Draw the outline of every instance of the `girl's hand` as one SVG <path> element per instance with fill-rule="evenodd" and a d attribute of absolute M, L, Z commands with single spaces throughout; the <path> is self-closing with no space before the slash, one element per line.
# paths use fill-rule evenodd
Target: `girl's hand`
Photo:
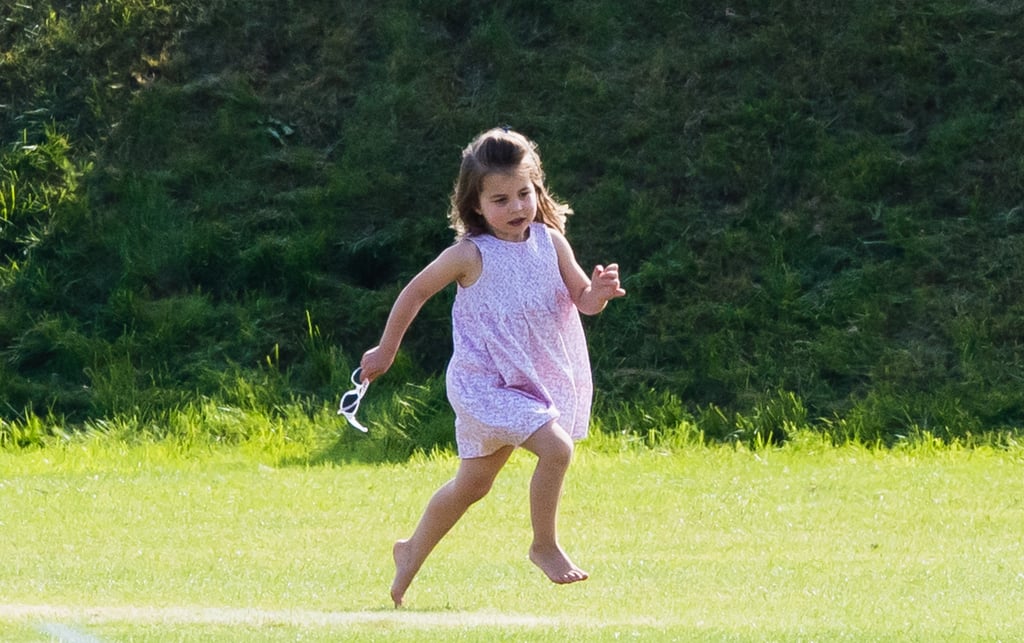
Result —
<path fill-rule="evenodd" d="M 386 372 L 393 364 L 395 357 L 394 353 L 383 350 L 380 346 L 375 346 L 364 353 L 362 357 L 360 365 L 362 372 L 362 379 L 371 382 L 378 377 Z"/>
<path fill-rule="evenodd" d="M 619 269 L 618 264 L 612 263 L 607 266 L 597 265 L 594 269 L 591 280 L 591 284 L 590 288 L 593 294 L 603 301 L 607 301 L 619 297 L 625 296 L 626 292 L 621 286 L 619 278 Z"/>

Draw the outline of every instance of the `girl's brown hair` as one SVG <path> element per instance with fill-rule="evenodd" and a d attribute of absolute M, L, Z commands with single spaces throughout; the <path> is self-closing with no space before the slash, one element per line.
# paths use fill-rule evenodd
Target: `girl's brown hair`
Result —
<path fill-rule="evenodd" d="M 513 173 L 525 165 L 537 195 L 537 221 L 564 233 L 566 217 L 573 212 L 567 204 L 560 202 L 546 189 L 541 161 L 535 143 L 521 134 L 506 128 L 494 128 L 479 135 L 463 150 L 460 171 L 453 190 L 449 215 L 450 224 L 459 238 L 488 233 L 487 223 L 478 211 L 483 181 L 486 176 L 495 173 Z"/>

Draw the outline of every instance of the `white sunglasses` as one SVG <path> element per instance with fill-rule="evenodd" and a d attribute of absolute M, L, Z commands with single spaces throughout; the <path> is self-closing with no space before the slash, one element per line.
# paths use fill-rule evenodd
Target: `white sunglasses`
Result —
<path fill-rule="evenodd" d="M 361 376 L 361 367 L 352 372 L 351 380 L 355 388 L 347 392 L 342 396 L 338 412 L 338 414 L 344 416 L 351 426 L 367 434 L 368 429 L 357 420 L 355 416 L 362 398 L 365 394 L 369 385 L 369 381 L 362 381 Z"/>

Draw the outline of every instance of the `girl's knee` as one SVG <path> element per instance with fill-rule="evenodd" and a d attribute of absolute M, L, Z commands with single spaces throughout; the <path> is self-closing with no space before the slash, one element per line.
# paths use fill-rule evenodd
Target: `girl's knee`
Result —
<path fill-rule="evenodd" d="M 568 467 L 572 459 L 574 451 L 574 445 L 572 440 L 567 435 L 564 441 L 560 441 L 555 447 L 547 456 L 548 460 L 561 466 Z"/>
<path fill-rule="evenodd" d="M 568 466 L 571 461 L 574 450 L 574 444 L 572 439 L 557 423 L 553 422 L 539 429 L 523 446 L 535 453 L 540 460 L 552 465 Z"/>
<path fill-rule="evenodd" d="M 496 477 L 511 453 L 511 447 L 500 450 L 489 456 L 475 459 L 463 460 L 454 482 L 456 492 L 462 501 L 468 505 L 476 502 L 485 497 L 490 490 Z"/>
<path fill-rule="evenodd" d="M 472 504 L 484 498 L 489 492 L 493 484 L 493 479 L 479 479 L 470 478 L 461 480 L 458 486 L 459 494 L 467 505 Z"/>

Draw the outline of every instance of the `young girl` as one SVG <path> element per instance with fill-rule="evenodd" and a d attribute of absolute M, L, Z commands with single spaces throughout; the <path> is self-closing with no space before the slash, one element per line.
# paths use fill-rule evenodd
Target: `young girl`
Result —
<path fill-rule="evenodd" d="M 434 494 L 411 538 L 397 541 L 392 549 L 397 572 L 390 590 L 395 607 L 401 606 L 406 590 L 429 553 L 471 505 L 485 496 L 514 449 L 519 446 L 538 456 L 530 487 L 530 508 L 533 537 L 528 556 L 554 583 L 573 583 L 589 577 L 562 550 L 557 539 L 556 518 L 564 477 L 573 453 L 573 441 L 586 437 L 592 392 L 589 360 L 579 314 L 598 314 L 612 298 L 624 296 L 616 264 L 596 267 L 590 280 L 578 264 L 564 235 L 565 219 L 572 211 L 549 194 L 535 144 L 520 134 L 501 127 L 481 134 L 464 150 L 449 217 L 458 240 L 415 276 L 399 295 L 391 311 L 379 345 L 366 352 L 361 359 L 362 377 L 370 381 L 389 370 L 405 333 L 426 300 L 454 281 L 458 286 L 452 313 L 454 353 L 447 370 L 447 394 L 456 414 L 455 430 L 460 463 L 456 476 Z"/>

